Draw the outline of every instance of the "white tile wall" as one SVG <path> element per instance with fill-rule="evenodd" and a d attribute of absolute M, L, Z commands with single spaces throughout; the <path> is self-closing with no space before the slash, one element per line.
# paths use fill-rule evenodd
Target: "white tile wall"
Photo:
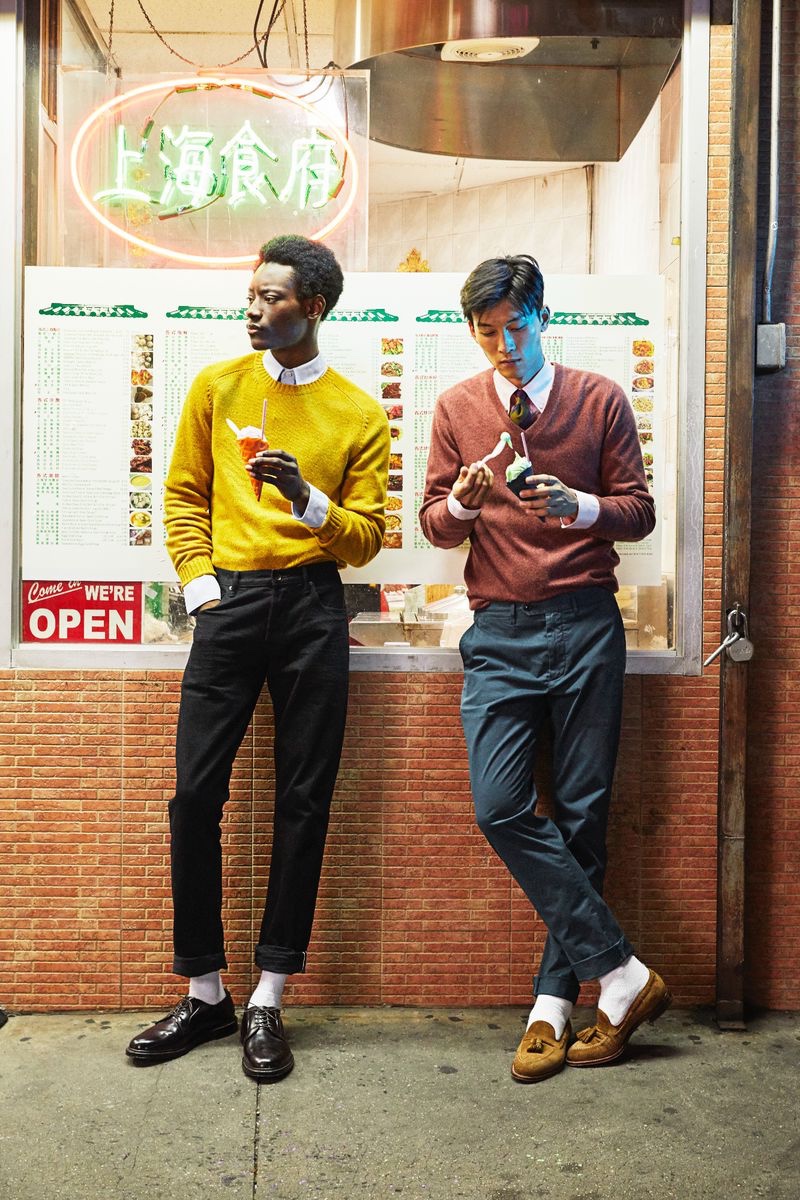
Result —
<path fill-rule="evenodd" d="M 589 238 L 590 234 L 589 213 L 585 211 L 577 215 L 566 216 L 561 223 L 562 231 L 562 247 L 561 272 L 568 274 L 584 274 L 589 272 Z"/>
<path fill-rule="evenodd" d="M 444 236 L 452 237 L 453 227 L 454 199 L 452 192 L 436 196 L 427 199 L 428 211 L 427 215 L 429 235 L 433 237 Z"/>
<path fill-rule="evenodd" d="M 479 224 L 479 198 L 478 194 L 482 189 L 469 189 L 454 195 L 453 224 L 453 234 L 461 234 L 477 231 Z"/>
<path fill-rule="evenodd" d="M 536 257 L 537 253 L 537 239 L 533 222 L 529 221 L 528 223 L 510 224 L 505 227 L 503 253 L 508 254 L 530 254 Z M 519 215 L 515 213 L 515 219 Z"/>
<path fill-rule="evenodd" d="M 502 230 L 506 223 L 506 185 L 496 187 L 483 187 L 476 190 L 479 202 L 479 228 L 482 234 L 486 231 L 493 230 Z"/>
<path fill-rule="evenodd" d="M 377 213 L 380 220 L 381 236 L 388 238 L 395 237 L 399 238 L 402 234 L 403 208 L 402 202 L 394 202 L 377 207 Z"/>
<path fill-rule="evenodd" d="M 582 215 L 587 212 L 589 201 L 587 186 L 587 172 L 583 169 L 564 172 L 561 176 L 563 193 L 562 198 L 563 212 L 566 217 L 572 217 Z"/>
<path fill-rule="evenodd" d="M 510 222 L 532 224 L 535 216 L 534 205 L 535 183 L 534 177 L 512 180 L 506 184 L 507 208 L 507 215 Z"/>
<path fill-rule="evenodd" d="M 560 220 L 564 215 L 563 198 L 563 173 L 537 177 L 535 181 L 535 216 L 538 223 Z"/>
<path fill-rule="evenodd" d="M 428 200 L 424 197 L 420 197 L 402 202 L 402 237 L 409 245 L 409 249 L 415 247 L 420 250 L 420 243 L 427 239 L 427 210 Z"/>
<path fill-rule="evenodd" d="M 537 224 L 536 252 L 535 256 L 544 275 L 562 272 L 563 246 L 563 220 L 555 219 Z"/>
<path fill-rule="evenodd" d="M 370 211 L 369 269 L 394 271 L 411 249 L 416 248 L 434 271 L 456 271 L 466 274 L 484 258 L 517 253 L 532 253 L 546 272 L 587 272 L 589 264 L 589 198 L 584 168 L 538 177 L 521 178 L 502 184 L 373 206 Z"/>
<path fill-rule="evenodd" d="M 477 253 L 475 233 L 454 234 L 452 239 L 453 245 L 452 259 L 453 263 L 453 270 L 463 271 L 466 276 L 481 256 Z"/>
<path fill-rule="evenodd" d="M 436 272 L 445 272 L 453 270 L 453 236 L 440 236 L 438 237 L 429 237 L 427 241 L 427 247 L 424 257 L 427 261 L 431 271 Z"/>

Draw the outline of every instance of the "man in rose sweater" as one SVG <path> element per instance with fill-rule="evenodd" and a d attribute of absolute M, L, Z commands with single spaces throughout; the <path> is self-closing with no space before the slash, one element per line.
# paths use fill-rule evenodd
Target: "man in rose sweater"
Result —
<path fill-rule="evenodd" d="M 420 522 L 429 542 L 444 549 L 471 542 L 464 575 L 475 620 L 461 640 L 464 680 L 461 711 L 478 825 L 548 927 L 548 937 L 534 985 L 535 1001 L 511 1071 L 519 1082 L 538 1082 L 569 1066 L 598 1066 L 620 1058 L 634 1029 L 664 1012 L 672 999 L 662 979 L 642 963 L 602 897 L 607 819 L 619 737 L 626 642 L 617 602 L 614 541 L 639 541 L 655 528 L 654 505 L 646 484 L 634 415 L 622 389 L 606 377 L 546 362 L 540 340 L 549 320 L 541 271 L 533 257 L 520 255 L 484 261 L 471 273 L 460 294 L 470 332 L 492 367 L 445 392 L 437 400 Z M 552 729 L 553 819 L 537 813 L 533 772 L 540 732 L 548 720 Z M 596 979 L 601 986 L 596 1023 L 571 1038 L 570 1016 L 582 982 Z M 523 458 L 531 462 L 516 493 L 506 484 L 505 468 Z M 483 459 L 497 440 L 499 430 L 512 444 L 491 460 L 498 474 Z"/>

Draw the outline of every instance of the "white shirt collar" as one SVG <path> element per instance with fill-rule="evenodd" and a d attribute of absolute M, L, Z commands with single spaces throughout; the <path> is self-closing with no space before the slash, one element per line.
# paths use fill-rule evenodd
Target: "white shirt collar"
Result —
<path fill-rule="evenodd" d="M 525 391 L 531 401 L 540 412 L 544 411 L 552 386 L 554 378 L 554 365 L 550 362 L 545 361 L 543 365 L 533 378 L 527 382 L 521 390 Z M 508 409 L 511 397 L 517 387 L 495 370 L 493 374 L 493 380 L 496 392 L 504 407 Z"/>
<path fill-rule="evenodd" d="M 294 368 L 295 385 L 310 384 L 321 378 L 329 366 L 321 353 L 313 359 Z M 275 382 L 279 381 L 281 373 L 284 369 L 280 363 L 275 359 L 270 350 L 266 350 L 263 355 L 263 364 L 266 371 Z"/>

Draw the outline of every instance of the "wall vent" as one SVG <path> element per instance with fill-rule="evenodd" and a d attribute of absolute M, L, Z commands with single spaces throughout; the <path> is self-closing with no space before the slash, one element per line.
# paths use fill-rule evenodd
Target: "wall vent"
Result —
<path fill-rule="evenodd" d="M 532 52 L 539 44 L 539 38 L 492 38 L 459 40 L 445 43 L 441 52 L 442 61 L 451 62 L 490 63 L 522 58 Z"/>

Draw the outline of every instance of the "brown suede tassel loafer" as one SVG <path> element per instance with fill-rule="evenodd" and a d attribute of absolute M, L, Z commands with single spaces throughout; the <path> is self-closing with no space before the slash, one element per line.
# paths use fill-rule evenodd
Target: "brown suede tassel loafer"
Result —
<path fill-rule="evenodd" d="M 534 1083 L 548 1078 L 560 1072 L 565 1064 L 567 1049 L 571 1035 L 571 1025 L 567 1022 L 561 1039 L 556 1039 L 554 1030 L 550 1023 L 543 1021 L 534 1021 L 527 1030 L 521 1040 L 511 1067 L 511 1074 L 516 1081 L 523 1083 Z"/>
<path fill-rule="evenodd" d="M 629 1039 L 636 1029 L 646 1021 L 653 1022 L 671 1005 L 672 997 L 663 980 L 658 974 L 651 970 L 648 982 L 636 998 L 619 1026 L 611 1025 L 605 1013 L 598 1008 L 596 1024 L 578 1032 L 576 1039 L 567 1054 L 568 1065 L 579 1067 L 589 1067 L 605 1065 L 615 1061 L 622 1055 Z"/>
<path fill-rule="evenodd" d="M 290 1073 L 294 1065 L 294 1059 L 287 1042 L 281 1018 L 280 1009 L 272 1007 L 248 1006 L 243 1012 L 240 1033 L 243 1051 L 242 1066 L 245 1075 L 261 1083 L 276 1082 Z"/>

